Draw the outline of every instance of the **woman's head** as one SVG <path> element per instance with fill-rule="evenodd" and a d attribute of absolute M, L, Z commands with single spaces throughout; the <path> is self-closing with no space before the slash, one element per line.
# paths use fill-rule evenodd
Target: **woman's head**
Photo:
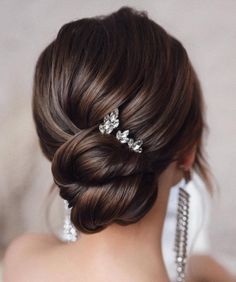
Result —
<path fill-rule="evenodd" d="M 150 210 L 158 196 L 158 188 L 156 180 L 172 161 L 181 161 L 196 145 L 196 156 L 193 167 L 207 183 L 207 178 L 205 161 L 202 152 L 202 138 L 205 127 L 203 102 L 200 85 L 185 49 L 180 42 L 170 35 L 160 26 L 149 18 L 145 13 L 127 7 L 123 7 L 110 15 L 83 19 L 67 23 L 60 30 L 56 38 L 43 51 L 38 59 L 35 71 L 33 93 L 33 115 L 43 154 L 52 162 L 52 171 L 54 179 L 60 190 L 60 195 L 67 200 L 72 208 L 72 222 L 82 232 L 91 233 L 100 231 L 111 223 L 128 224 L 136 222 Z M 131 137 L 143 139 L 142 153 L 133 152 L 126 144 L 121 144 L 113 134 L 103 135 L 98 128 L 105 115 L 114 110 L 119 107 L 119 130 L 129 129 Z"/>

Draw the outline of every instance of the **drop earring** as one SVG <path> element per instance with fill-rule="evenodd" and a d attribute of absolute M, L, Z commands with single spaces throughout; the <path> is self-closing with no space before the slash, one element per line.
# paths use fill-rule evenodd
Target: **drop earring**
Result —
<path fill-rule="evenodd" d="M 67 243 L 76 241 L 78 236 L 77 237 L 77 232 L 73 224 L 72 223 L 70 218 L 71 214 L 71 208 L 68 207 L 68 204 L 66 200 L 64 200 L 64 209 L 65 213 L 64 218 L 63 233 L 62 237 L 63 241 L 67 242 Z"/>
<path fill-rule="evenodd" d="M 185 270 L 187 255 L 187 244 L 188 234 L 189 212 L 189 200 L 190 196 L 189 194 L 185 189 L 190 180 L 192 179 L 190 170 L 184 170 L 184 176 L 185 180 L 184 185 L 179 187 L 178 201 L 177 208 L 176 233 L 175 234 L 175 247 L 176 259 L 175 257 L 177 276 L 177 282 L 184 282 L 185 280 Z"/>

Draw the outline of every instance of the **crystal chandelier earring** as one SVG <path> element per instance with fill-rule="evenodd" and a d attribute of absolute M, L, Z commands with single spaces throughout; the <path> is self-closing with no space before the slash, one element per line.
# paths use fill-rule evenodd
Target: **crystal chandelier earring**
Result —
<path fill-rule="evenodd" d="M 185 280 L 185 270 L 187 255 L 187 244 L 188 234 L 189 212 L 189 200 L 190 196 L 189 194 L 185 189 L 188 183 L 191 179 L 191 172 L 188 170 L 184 170 L 185 178 L 185 182 L 183 187 L 179 187 L 179 191 L 177 209 L 176 234 L 175 232 L 175 245 L 176 261 L 175 259 L 176 264 L 177 278 L 176 282 L 184 282 Z"/>
<path fill-rule="evenodd" d="M 71 214 L 71 208 L 68 208 L 68 204 L 66 200 L 64 200 L 64 209 L 65 213 L 64 218 L 63 233 L 62 237 L 63 241 L 67 242 L 67 243 L 76 241 L 78 236 L 77 237 L 77 232 L 73 224 L 72 223 L 70 218 Z"/>

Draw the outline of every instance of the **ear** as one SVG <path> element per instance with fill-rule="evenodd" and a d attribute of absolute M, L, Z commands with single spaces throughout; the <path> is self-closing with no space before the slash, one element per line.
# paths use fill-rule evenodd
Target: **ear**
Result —
<path fill-rule="evenodd" d="M 179 162 L 179 165 L 185 169 L 183 170 L 190 170 L 192 167 L 195 160 L 197 147 L 195 144 L 192 149 L 183 157 L 181 159 Z"/>

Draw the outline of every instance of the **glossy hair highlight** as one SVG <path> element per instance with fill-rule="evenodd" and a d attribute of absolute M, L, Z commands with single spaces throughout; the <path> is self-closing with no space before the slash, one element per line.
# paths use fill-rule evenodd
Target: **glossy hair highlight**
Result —
<path fill-rule="evenodd" d="M 149 18 L 146 12 L 123 6 L 119 10 L 108 15 L 80 19 L 63 25 L 55 38 L 40 54 L 35 69 L 33 91 L 33 115 L 43 154 L 52 162 L 52 171 L 55 183 L 59 187 L 61 197 L 67 200 L 72 208 L 71 217 L 73 223 L 78 230 L 85 233 L 94 233 L 102 230 L 112 222 L 124 225 L 137 222 L 151 209 L 158 195 L 157 178 L 171 162 L 181 159 L 196 145 L 197 151 L 193 168 L 209 186 L 209 180 L 207 174 L 207 165 L 202 149 L 203 131 L 207 128 L 204 118 L 204 106 L 200 84 L 186 51 L 182 44 L 159 25 Z M 122 144 L 112 135 L 102 135 L 97 126 L 103 121 L 103 117 L 117 107 L 119 108 L 120 130 L 129 129 L 130 134 L 143 140 L 143 152 L 140 154 L 130 150 L 126 144 Z"/>

